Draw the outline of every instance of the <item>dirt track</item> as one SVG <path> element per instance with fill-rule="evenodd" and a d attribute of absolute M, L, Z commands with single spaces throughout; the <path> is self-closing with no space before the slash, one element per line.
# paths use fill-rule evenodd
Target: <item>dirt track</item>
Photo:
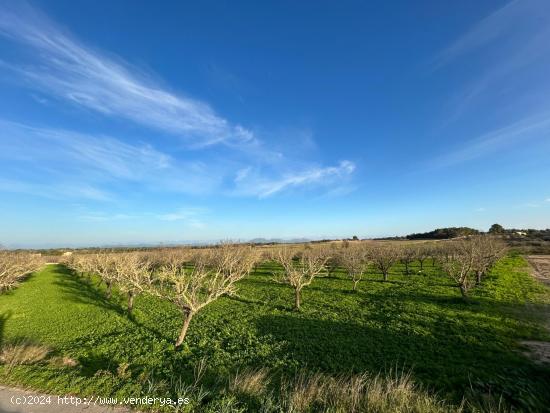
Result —
<path fill-rule="evenodd" d="M 531 267 L 531 274 L 540 282 L 550 287 L 550 255 L 532 255 L 526 257 Z M 524 341 L 520 343 L 529 349 L 528 355 L 534 359 L 537 363 L 550 364 L 550 342 L 540 341 Z M 545 315 L 547 316 L 545 324 L 548 330 L 550 331 L 550 312 Z"/>
<path fill-rule="evenodd" d="M 546 285 L 550 286 L 550 255 L 532 255 L 526 257 L 533 269 L 533 276 Z"/>

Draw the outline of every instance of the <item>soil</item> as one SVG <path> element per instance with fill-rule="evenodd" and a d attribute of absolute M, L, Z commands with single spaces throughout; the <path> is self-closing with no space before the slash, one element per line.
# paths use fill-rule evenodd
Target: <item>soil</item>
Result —
<path fill-rule="evenodd" d="M 526 257 L 531 267 L 531 274 L 540 282 L 550 287 L 550 255 L 532 255 Z M 550 342 L 546 341 L 522 341 L 521 344 L 525 346 L 528 350 L 525 354 L 532 358 L 537 364 L 550 364 Z M 550 332 L 550 312 L 547 311 L 545 325 Z"/>

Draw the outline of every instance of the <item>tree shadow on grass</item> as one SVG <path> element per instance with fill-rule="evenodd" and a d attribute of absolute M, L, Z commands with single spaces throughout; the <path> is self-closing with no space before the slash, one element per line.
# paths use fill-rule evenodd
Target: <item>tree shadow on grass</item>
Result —
<path fill-rule="evenodd" d="M 364 277 L 361 282 L 372 282 L 385 284 L 389 284 L 402 285 L 407 283 L 404 281 L 398 280 L 394 280 L 390 278 L 386 281 L 382 278 L 378 278 Z"/>
<path fill-rule="evenodd" d="M 54 284 L 60 287 L 60 289 L 66 296 L 70 300 L 76 303 L 86 304 L 100 307 L 107 310 L 113 311 L 121 315 L 126 313 L 125 309 L 120 305 L 112 300 L 106 298 L 105 293 L 98 287 L 78 276 L 71 270 L 64 266 L 60 266 L 55 270 L 56 278 Z M 113 293 L 113 298 L 116 296 Z"/>
<path fill-rule="evenodd" d="M 5 325 L 8 319 L 12 317 L 13 312 L 11 310 L 1 314 L 0 315 L 0 349 L 4 342 L 4 333 Z"/>
<path fill-rule="evenodd" d="M 473 382 L 477 383 L 480 393 L 489 391 L 498 395 L 503 394 L 508 402 L 520 407 L 525 407 L 521 390 L 525 390 L 543 406 L 550 401 L 550 397 L 545 389 L 550 383 L 550 378 L 545 371 L 527 363 L 522 356 L 491 342 L 477 342 L 471 337 L 484 337 L 483 327 L 471 327 L 468 336 L 457 335 L 448 330 L 445 318 L 440 316 L 432 325 L 432 331 L 424 334 L 413 333 L 411 329 L 397 329 L 386 324 L 385 329 L 352 323 L 303 318 L 299 315 L 272 315 L 260 317 L 257 322 L 259 331 L 285 344 L 273 359 L 284 360 L 284 365 L 278 365 L 283 371 L 307 369 L 335 375 L 368 372 L 374 374 L 397 369 L 411 371 L 416 382 L 447 395 L 458 404 Z"/>
<path fill-rule="evenodd" d="M 225 297 L 230 300 L 246 304 L 258 305 L 263 306 L 268 306 L 273 309 L 276 309 L 281 311 L 292 310 L 292 308 L 287 306 L 279 305 L 266 301 L 246 297 L 240 294 L 236 294 L 232 295 L 226 295 Z"/>
<path fill-rule="evenodd" d="M 363 304 L 375 301 L 382 301 L 391 299 L 394 302 L 411 302 L 419 304 L 434 304 L 447 307 L 448 306 L 452 306 L 458 308 L 467 308 L 468 305 L 476 305 L 472 300 L 469 304 L 459 295 L 440 295 L 417 292 L 410 290 L 398 292 L 392 291 L 380 291 L 374 292 L 364 289 Z M 459 291 L 457 287 L 455 291 Z"/>
<path fill-rule="evenodd" d="M 36 272 L 30 272 L 22 276 L 17 283 L 17 285 L 13 289 L 6 291 L 9 293 L 10 293 L 14 292 L 17 288 L 19 284 L 30 281 L 31 280 L 36 277 L 36 276 L 39 271 L 34 271 Z"/>
<path fill-rule="evenodd" d="M 103 371 L 107 371 L 112 373 L 116 372 L 116 370 L 119 364 L 109 357 L 105 355 L 94 353 L 90 353 L 85 356 L 79 357 L 80 374 L 84 376 L 91 377 L 97 375 L 97 373 Z"/>
<path fill-rule="evenodd" d="M 242 281 L 245 285 L 250 285 L 248 284 L 255 285 L 260 285 L 258 286 L 266 285 L 270 286 L 277 285 L 276 281 L 274 281 L 273 277 L 264 279 L 253 278 L 249 278 Z"/>
<path fill-rule="evenodd" d="M 139 321 L 135 313 L 128 313 L 127 309 L 115 301 L 120 298 L 115 290 L 111 299 L 107 299 L 104 292 L 93 283 L 76 275 L 73 271 L 65 267 L 60 267 L 56 272 L 57 278 L 54 283 L 59 286 L 68 299 L 76 303 L 86 304 L 98 307 L 104 310 L 111 311 L 119 315 L 124 317 L 131 322 L 137 327 L 146 331 L 152 335 L 158 340 L 165 340 L 168 338 L 162 332 L 147 323 Z M 123 331 L 115 335 L 124 335 Z M 84 340 L 81 345 L 87 345 Z"/>
<path fill-rule="evenodd" d="M 150 360 L 162 364 L 169 364 L 171 353 L 165 352 L 154 357 L 150 357 L 151 346 L 158 343 L 158 338 L 146 328 L 141 329 L 126 329 L 122 328 L 103 334 L 96 334 L 92 337 L 83 336 L 71 341 L 66 347 L 73 350 L 78 361 L 81 376 L 92 377 L 99 372 L 107 372 L 116 373 L 118 367 L 124 362 L 128 362 L 134 369 L 145 370 L 151 367 L 146 361 Z"/>
<path fill-rule="evenodd" d="M 454 290 L 455 294 L 442 295 L 438 294 L 431 294 L 420 291 L 408 290 L 396 293 L 390 290 L 371 292 L 366 290 L 363 299 L 363 305 L 391 300 L 392 303 L 401 305 L 405 303 L 415 304 L 419 309 L 426 304 L 431 304 L 446 309 L 468 313 L 482 313 L 492 317 L 496 317 L 500 319 L 505 315 L 513 319 L 521 321 L 528 321 L 534 319 L 541 321 L 542 315 L 550 313 L 550 305 L 546 304 L 526 304 L 515 302 L 498 300 L 488 297 L 475 295 L 475 291 L 466 300 L 458 293 L 459 289 L 453 284 L 450 293 Z"/>
<path fill-rule="evenodd" d="M 281 269 L 279 268 L 274 268 L 258 268 L 253 271 L 251 275 L 256 276 L 261 276 L 263 277 L 268 276 L 272 276 L 274 272 L 281 271 Z"/>
<path fill-rule="evenodd" d="M 3 296 L 11 296 L 17 293 L 18 289 L 22 287 L 22 284 L 29 282 L 37 276 L 37 272 L 32 272 L 24 275 L 20 278 L 19 278 L 17 282 L 9 288 L 2 291 L 1 294 Z"/>

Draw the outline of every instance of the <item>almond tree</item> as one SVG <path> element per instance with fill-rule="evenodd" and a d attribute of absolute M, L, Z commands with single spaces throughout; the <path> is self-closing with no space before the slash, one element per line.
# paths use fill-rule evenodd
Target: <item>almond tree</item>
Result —
<path fill-rule="evenodd" d="M 486 235 L 481 235 L 470 238 L 473 244 L 474 252 L 474 260 L 473 269 L 476 275 L 476 285 L 480 284 L 482 279 L 494 264 L 500 259 L 506 248 L 505 244 L 499 239 L 495 237 Z"/>
<path fill-rule="evenodd" d="M 91 260 L 89 263 L 93 273 L 97 274 L 106 285 L 106 298 L 110 299 L 112 295 L 112 288 L 113 284 L 116 280 L 115 259 L 113 253 L 99 252 L 101 253 L 91 254 L 89 259 Z"/>
<path fill-rule="evenodd" d="M 382 273 L 384 281 L 388 281 L 388 275 L 391 268 L 399 258 L 399 250 L 395 246 L 391 245 L 386 245 L 384 246 L 378 246 L 371 249 L 370 253 L 370 257 L 375 267 Z"/>
<path fill-rule="evenodd" d="M 438 244 L 433 244 L 429 249 L 429 255 L 431 259 L 431 267 L 434 268 L 440 257 L 441 253 L 441 244 L 437 243 Z"/>
<path fill-rule="evenodd" d="M 43 262 L 36 256 L 26 253 L 0 252 L 0 292 L 8 290 L 16 286 L 18 282 L 28 274 L 39 269 Z"/>
<path fill-rule="evenodd" d="M 294 289 L 295 295 L 295 302 L 294 309 L 299 312 L 301 305 L 301 292 L 303 288 L 311 284 L 314 278 L 324 271 L 328 257 L 326 251 L 320 248 L 301 250 L 300 254 L 296 254 L 297 251 L 284 246 L 277 251 L 274 258 L 283 268 L 282 272 L 275 273 L 275 281 L 290 285 Z"/>
<path fill-rule="evenodd" d="M 477 253 L 475 244 L 470 240 L 461 240 L 448 243 L 442 262 L 442 267 L 444 271 L 457 285 L 463 298 L 467 299 L 469 290 L 475 285 L 472 279 L 472 272 L 474 268 L 474 263 Z"/>
<path fill-rule="evenodd" d="M 409 246 L 403 246 L 400 248 L 399 255 L 399 259 L 401 263 L 405 266 L 405 274 L 408 275 L 410 274 L 409 267 L 410 265 L 414 260 L 416 256 L 416 250 Z"/>
<path fill-rule="evenodd" d="M 353 284 L 353 291 L 357 291 L 357 284 L 361 281 L 363 273 L 365 272 L 369 262 L 366 249 L 361 245 L 356 246 L 354 245 L 341 250 L 339 253 L 338 260 L 340 264 L 346 271 Z"/>
<path fill-rule="evenodd" d="M 341 248 L 338 248 L 334 245 L 330 244 L 325 247 L 316 247 L 320 250 L 323 250 L 326 256 L 325 268 L 328 276 L 330 276 L 336 272 L 341 265 L 340 259 L 343 251 L 349 247 L 349 243 L 342 243 Z M 294 258 L 299 258 L 301 251 L 297 251 Z"/>
<path fill-rule="evenodd" d="M 419 262 L 420 266 L 420 272 L 423 272 L 423 268 L 424 262 L 427 258 L 429 258 L 431 253 L 429 247 L 425 245 L 419 245 L 415 250 L 415 257 L 418 262 Z"/>
<path fill-rule="evenodd" d="M 113 256 L 114 260 L 113 264 L 116 282 L 120 290 L 127 295 L 127 310 L 130 315 L 133 310 L 134 298 L 145 289 L 151 279 L 150 274 L 152 267 L 151 262 L 146 255 L 135 252 L 131 253 L 120 253 Z"/>
<path fill-rule="evenodd" d="M 454 250 L 454 245 L 453 247 L 455 241 L 441 241 L 434 245 L 432 249 L 431 248 L 432 267 L 434 267 L 438 264 L 441 265 L 445 261 L 449 260 Z"/>
<path fill-rule="evenodd" d="M 66 258 L 64 262 L 66 266 L 67 266 L 79 274 L 83 275 L 91 279 L 91 275 L 94 274 L 95 268 L 94 259 L 93 255 L 89 254 L 74 254 L 71 256 Z"/>
<path fill-rule="evenodd" d="M 196 251 L 190 259 L 182 256 L 180 260 L 173 260 L 169 263 L 163 265 L 156 271 L 145 271 L 146 278 L 133 282 L 138 289 L 146 290 L 154 295 L 171 302 L 183 313 L 183 324 L 175 346 L 180 347 L 186 336 L 192 318 L 203 308 L 223 295 L 235 293 L 235 283 L 251 272 L 256 260 L 256 253 L 252 248 L 245 246 L 222 244 L 218 248 Z"/>

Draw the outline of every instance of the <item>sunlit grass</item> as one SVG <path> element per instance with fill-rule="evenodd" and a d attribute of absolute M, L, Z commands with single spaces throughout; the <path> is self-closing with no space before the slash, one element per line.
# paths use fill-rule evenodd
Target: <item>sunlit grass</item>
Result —
<path fill-rule="evenodd" d="M 276 400 L 283 400 L 286 395 L 276 396 L 285 380 L 289 383 L 299 374 L 341 378 L 367 374 L 371 377 L 398 369 L 407 372 L 410 382 L 458 407 L 464 396 L 475 403 L 493 395 L 528 412 L 548 402 L 549 370 L 535 365 L 518 350 L 518 340 L 548 338 L 532 309 L 534 305 L 544 306 L 548 291 L 536 284 L 524 270 L 525 262 L 521 257 L 507 257 L 499 263 L 469 304 L 463 301 L 458 290 L 436 269 L 425 263 L 426 275 L 404 275 L 397 265 L 390 275 L 390 282 L 384 283 L 380 274 L 369 273 L 359 285 L 359 291 L 352 292 L 352 282 L 341 272 L 316 280 L 303 291 L 302 312 L 292 311 L 294 293 L 289 287 L 272 282 L 270 265 L 262 266 L 255 274 L 240 282 L 238 296 L 225 297 L 210 305 L 194 319 L 183 349 L 175 352 L 173 344 L 181 324 L 181 314 L 169 304 L 147 296 L 138 296 L 132 318 L 125 312 L 125 298 L 117 294 L 108 301 L 96 281 L 77 276 L 60 266 L 49 266 L 25 282 L 16 290 L 0 297 L 3 344 L 26 339 L 52 349 L 52 361 L 13 366 L 3 381 L 59 393 L 112 396 L 171 395 L 186 390 L 194 401 L 188 408 L 226 403 L 253 411 L 258 402 L 243 394 L 242 388 L 256 395 L 273 393 Z M 263 371 L 263 376 L 243 382 L 229 381 L 239 371 Z M 196 379 L 196 367 L 201 362 L 205 365 L 199 383 Z M 60 363 L 65 357 L 72 363 Z"/>

